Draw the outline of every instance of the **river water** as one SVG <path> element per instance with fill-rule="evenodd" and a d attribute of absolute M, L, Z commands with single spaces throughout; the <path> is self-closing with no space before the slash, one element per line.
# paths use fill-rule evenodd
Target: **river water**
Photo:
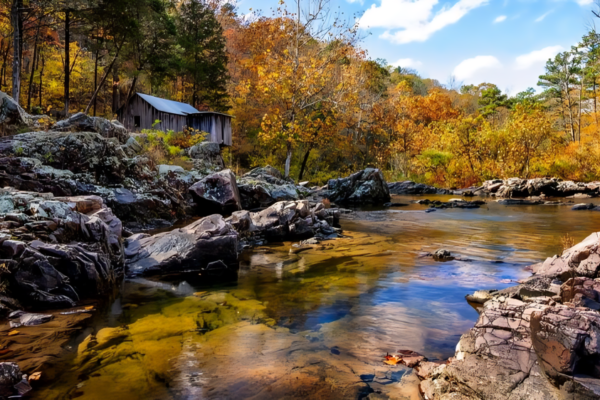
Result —
<path fill-rule="evenodd" d="M 451 357 L 461 334 L 471 328 L 478 314 L 463 298 L 478 289 L 501 289 L 530 274 L 523 268 L 562 251 L 561 237 L 569 233 L 576 243 L 591 233 L 600 230 L 600 212 L 571 210 L 566 206 L 506 206 L 491 202 L 478 209 L 449 209 L 426 213 L 425 206 L 413 204 L 405 208 L 360 210 L 340 222 L 347 238 L 326 242 L 298 254 L 290 254 L 291 242 L 257 248 L 243 255 L 237 282 L 206 287 L 183 282 L 125 281 L 118 296 L 94 315 L 93 322 L 71 342 L 67 355 L 55 369 L 44 372 L 51 382 L 33 393 L 33 399 L 145 399 L 332 399 L 373 398 L 418 399 L 418 380 L 409 368 L 382 364 L 383 356 L 401 349 L 414 350 L 433 360 Z M 460 259 L 448 262 L 436 262 L 426 254 L 441 248 L 448 249 Z M 393 201 L 406 203 L 425 197 L 395 196 Z M 452 196 L 424 196 L 428 198 L 447 201 Z"/>

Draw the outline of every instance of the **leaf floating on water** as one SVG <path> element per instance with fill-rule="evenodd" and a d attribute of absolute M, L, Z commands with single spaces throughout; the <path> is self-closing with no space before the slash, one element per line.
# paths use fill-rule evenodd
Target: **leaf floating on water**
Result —
<path fill-rule="evenodd" d="M 40 379 L 41 378 L 42 372 L 40 372 L 38 371 L 31 374 L 28 379 L 30 381 L 34 380 L 36 381 Z"/>
<path fill-rule="evenodd" d="M 9 353 L 13 351 L 10 349 L 3 349 L 1 350 L 0 351 L 0 355 L 4 355 Z"/>
<path fill-rule="evenodd" d="M 20 332 L 16 330 L 13 330 L 8 332 L 8 336 L 13 336 L 19 334 Z"/>
<path fill-rule="evenodd" d="M 200 291 L 202 292 L 196 292 L 192 294 L 195 296 L 200 297 L 206 294 L 208 292 L 204 291 Z"/>
<path fill-rule="evenodd" d="M 384 359 L 383 362 L 389 365 L 395 365 L 399 364 L 402 360 L 402 357 L 395 355 L 391 355 L 387 354 Z"/>
<path fill-rule="evenodd" d="M 88 310 L 93 310 L 94 308 L 94 306 L 87 306 L 83 309 Z"/>

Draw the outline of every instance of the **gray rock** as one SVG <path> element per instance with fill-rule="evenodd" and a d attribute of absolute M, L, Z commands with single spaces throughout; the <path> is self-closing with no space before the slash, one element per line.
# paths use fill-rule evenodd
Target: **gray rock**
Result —
<path fill-rule="evenodd" d="M 416 183 L 412 181 L 402 181 L 398 182 L 392 182 L 387 185 L 391 194 L 400 195 L 430 194 L 452 194 L 452 191 L 444 189 L 440 189 L 435 187 L 423 184 Z"/>
<path fill-rule="evenodd" d="M 7 397 L 15 394 L 16 390 L 15 391 L 14 385 L 18 384 L 22 379 L 23 374 L 21 372 L 19 367 L 16 363 L 8 362 L 0 362 L 0 397 Z"/>
<path fill-rule="evenodd" d="M 95 132 L 100 134 L 106 138 L 117 138 L 122 143 L 126 143 L 130 137 L 126 128 L 119 121 L 110 121 L 100 117 L 92 117 L 80 112 L 81 113 L 76 113 L 64 120 L 59 121 L 52 126 L 51 129 L 57 131 L 90 132 Z"/>
<path fill-rule="evenodd" d="M 328 180 L 328 198 L 335 203 L 374 204 L 382 204 L 390 201 L 390 192 L 387 184 L 380 170 L 371 168 L 357 172 L 345 178 Z"/>
<path fill-rule="evenodd" d="M 180 166 L 168 165 L 163 164 L 158 166 L 158 171 L 160 175 L 165 175 L 169 173 L 169 172 L 180 173 L 185 173 L 185 172 L 184 168 Z"/>
<path fill-rule="evenodd" d="M 176 229 L 172 231 L 158 234 L 152 236 L 136 235 L 126 239 L 126 263 L 131 273 L 144 275 L 172 273 L 199 272 L 205 271 L 209 263 L 220 260 L 233 268 L 237 263 L 238 234 L 225 221 L 220 215 L 212 215 L 201 219 L 183 228 Z"/>
<path fill-rule="evenodd" d="M 241 200 L 237 185 L 235 176 L 231 170 L 227 169 L 209 175 L 191 186 L 189 190 L 200 210 L 205 214 L 215 211 L 231 212 L 236 211 L 241 209 Z"/>

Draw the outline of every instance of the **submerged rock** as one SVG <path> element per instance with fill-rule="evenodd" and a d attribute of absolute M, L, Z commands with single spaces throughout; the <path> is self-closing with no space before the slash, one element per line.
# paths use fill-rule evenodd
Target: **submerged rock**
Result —
<path fill-rule="evenodd" d="M 357 172 L 345 178 L 332 179 L 327 183 L 328 197 L 333 202 L 342 204 L 346 203 L 363 204 L 382 204 L 390 201 L 390 191 L 381 171 L 378 169 L 368 168 L 364 170 Z"/>

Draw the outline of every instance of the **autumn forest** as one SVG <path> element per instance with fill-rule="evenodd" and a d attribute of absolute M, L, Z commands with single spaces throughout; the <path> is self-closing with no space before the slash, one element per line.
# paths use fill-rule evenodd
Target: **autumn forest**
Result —
<path fill-rule="evenodd" d="M 600 179 L 600 129 L 597 102 L 600 79 L 600 34 L 590 30 L 577 45 L 547 61 L 544 74 L 527 91 L 509 95 L 492 83 L 465 85 L 423 78 L 415 69 L 389 66 L 386 60 L 373 60 L 361 45 L 363 33 L 354 25 L 352 17 L 331 9 L 326 0 L 314 0 L 309 4 L 283 3 L 269 14 L 240 15 L 232 4 L 198 0 L 3 0 L 1 8 L 0 89 L 18 99 L 20 105 L 31 114 L 45 114 L 56 120 L 76 111 L 111 118 L 136 91 L 188 103 L 199 109 L 223 111 L 233 115 L 233 146 L 224 152 L 225 161 L 232 169 L 242 171 L 265 164 L 276 166 L 293 179 L 321 184 L 370 165 L 381 169 L 390 181 L 409 179 L 442 187 L 465 187 L 493 178 L 550 176 L 581 181 Z"/>

